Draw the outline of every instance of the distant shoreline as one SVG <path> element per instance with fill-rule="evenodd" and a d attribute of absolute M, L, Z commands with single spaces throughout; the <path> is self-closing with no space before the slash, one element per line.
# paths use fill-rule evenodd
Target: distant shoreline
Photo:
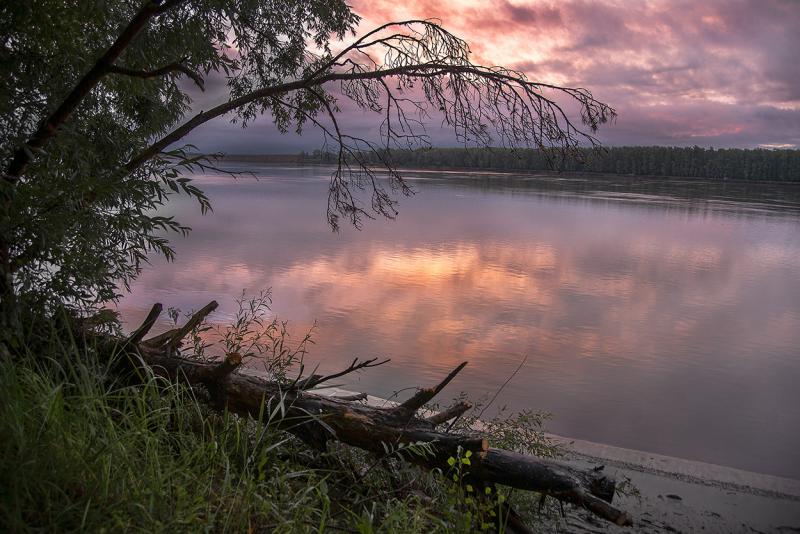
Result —
<path fill-rule="evenodd" d="M 586 170 L 576 171 L 572 170 L 512 169 L 493 167 L 419 166 L 399 164 L 396 168 L 409 171 L 430 172 L 484 172 L 504 175 L 551 176 L 577 177 L 586 176 L 608 179 L 616 179 L 625 178 L 629 179 L 642 178 L 672 181 L 703 181 L 717 183 L 776 184 L 783 184 L 795 186 L 800 186 L 800 181 L 775 180 L 765 179 L 715 178 L 700 176 L 691 176 L 615 173 Z M 298 154 L 224 154 L 219 161 L 260 164 L 289 164 L 301 166 L 329 166 L 334 164 L 313 156 Z"/>

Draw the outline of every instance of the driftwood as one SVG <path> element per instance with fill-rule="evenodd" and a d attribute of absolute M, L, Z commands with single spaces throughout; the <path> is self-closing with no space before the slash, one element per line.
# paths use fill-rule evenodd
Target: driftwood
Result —
<path fill-rule="evenodd" d="M 283 409 L 280 425 L 318 448 L 331 439 L 381 455 L 402 445 L 427 443 L 428 454 L 406 454 L 404 458 L 428 468 L 448 469 L 448 459 L 472 450 L 470 470 L 465 476 L 476 484 L 484 486 L 502 485 L 537 492 L 586 509 L 600 517 L 619 525 L 631 525 L 630 516 L 612 505 L 616 481 L 599 471 L 577 469 L 565 463 L 490 447 L 486 439 L 442 432 L 436 426 L 462 414 L 470 407 L 468 403 L 459 403 L 425 419 L 417 415 L 421 408 L 438 394 L 467 364 L 463 362 L 435 387 L 421 389 L 408 400 L 394 407 L 382 408 L 352 402 L 363 397 L 334 397 L 315 394 L 307 389 L 354 371 L 385 363 L 373 360 L 355 361 L 343 371 L 327 376 L 314 375 L 288 384 L 274 382 L 236 371 L 243 358 L 237 353 L 228 354 L 223 361 L 211 362 L 181 357 L 176 349 L 182 339 L 217 306 L 213 301 L 190 318 L 186 325 L 145 340 L 146 333 L 156 322 L 162 306 L 156 304 L 143 324 L 128 339 L 116 342 L 136 357 L 129 359 L 136 365 L 144 364 L 157 375 L 206 388 L 216 406 L 244 416 L 261 417 L 267 407 L 282 403 Z"/>

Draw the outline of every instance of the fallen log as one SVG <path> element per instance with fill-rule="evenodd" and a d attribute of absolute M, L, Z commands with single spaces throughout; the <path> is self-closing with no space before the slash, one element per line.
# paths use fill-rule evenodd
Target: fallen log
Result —
<path fill-rule="evenodd" d="M 469 470 L 464 476 L 480 485 L 501 485 L 537 492 L 586 509 L 600 517 L 619 525 L 631 525 L 630 516 L 612 505 L 616 481 L 601 472 L 579 470 L 565 463 L 490 447 L 484 438 L 441 432 L 436 426 L 462 414 L 470 406 L 462 402 L 426 419 L 419 416 L 420 409 L 440 392 L 467 364 L 463 362 L 435 387 L 421 389 L 405 402 L 387 409 L 353 402 L 355 398 L 339 398 L 314 394 L 310 388 L 355 371 L 386 363 L 373 360 L 355 361 L 343 371 L 326 376 L 314 375 L 288 383 L 280 383 L 237 371 L 243 359 L 238 353 L 228 354 L 222 361 L 212 362 L 182 357 L 177 349 L 181 340 L 216 307 L 216 302 L 211 302 L 190 318 L 186 325 L 145 340 L 144 336 L 155 323 L 162 306 L 156 304 L 143 324 L 126 340 L 105 339 L 133 355 L 131 363 L 173 381 L 182 381 L 193 387 L 203 387 L 208 391 L 214 405 L 240 415 L 258 418 L 280 405 L 279 425 L 314 446 L 323 447 L 330 438 L 380 455 L 425 443 L 425 454 L 401 454 L 407 459 L 428 468 L 449 469 L 448 460 L 468 451 L 472 452 Z"/>

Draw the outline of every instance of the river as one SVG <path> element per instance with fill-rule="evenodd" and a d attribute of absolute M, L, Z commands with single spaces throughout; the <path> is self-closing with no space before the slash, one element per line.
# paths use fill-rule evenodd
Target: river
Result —
<path fill-rule="evenodd" d="M 118 306 L 129 325 L 141 319 L 155 300 L 188 311 L 216 298 L 222 305 L 214 320 L 224 322 L 234 309 L 234 296 L 272 287 L 273 309 L 298 335 L 316 323 L 308 363 L 336 371 L 355 357 L 389 357 L 392 362 L 347 379 L 343 386 L 387 398 L 412 385 L 432 385 L 463 360 L 470 364 L 442 395 L 444 401 L 463 391 L 474 398 L 492 396 L 525 359 L 525 363 L 500 393 L 492 408 L 531 409 L 552 413 L 546 429 L 560 435 L 800 479 L 800 187 L 624 177 L 537 176 L 458 172 L 406 171 L 417 194 L 400 200 L 398 219 L 368 221 L 361 232 L 347 226 L 333 234 L 324 221 L 329 167 L 247 166 L 258 178 L 208 174 L 195 177 L 212 201 L 214 213 L 204 216 L 186 199 L 170 203 L 169 212 L 194 229 L 188 238 L 173 237 L 178 259 L 172 264 L 155 258 Z"/>

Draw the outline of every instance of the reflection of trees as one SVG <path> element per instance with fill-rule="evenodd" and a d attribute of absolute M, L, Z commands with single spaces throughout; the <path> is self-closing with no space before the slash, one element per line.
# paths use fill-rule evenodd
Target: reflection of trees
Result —
<path fill-rule="evenodd" d="M 552 202 L 618 204 L 622 202 L 633 205 L 640 209 L 696 214 L 716 212 L 734 213 L 744 216 L 772 216 L 790 212 L 800 212 L 800 188 L 794 184 L 708 181 L 684 181 L 649 179 L 638 177 L 610 177 L 544 174 L 540 175 L 469 172 L 427 172 L 416 174 L 409 171 L 406 176 L 420 177 L 422 181 L 460 189 L 532 195 L 545 197 Z"/>

